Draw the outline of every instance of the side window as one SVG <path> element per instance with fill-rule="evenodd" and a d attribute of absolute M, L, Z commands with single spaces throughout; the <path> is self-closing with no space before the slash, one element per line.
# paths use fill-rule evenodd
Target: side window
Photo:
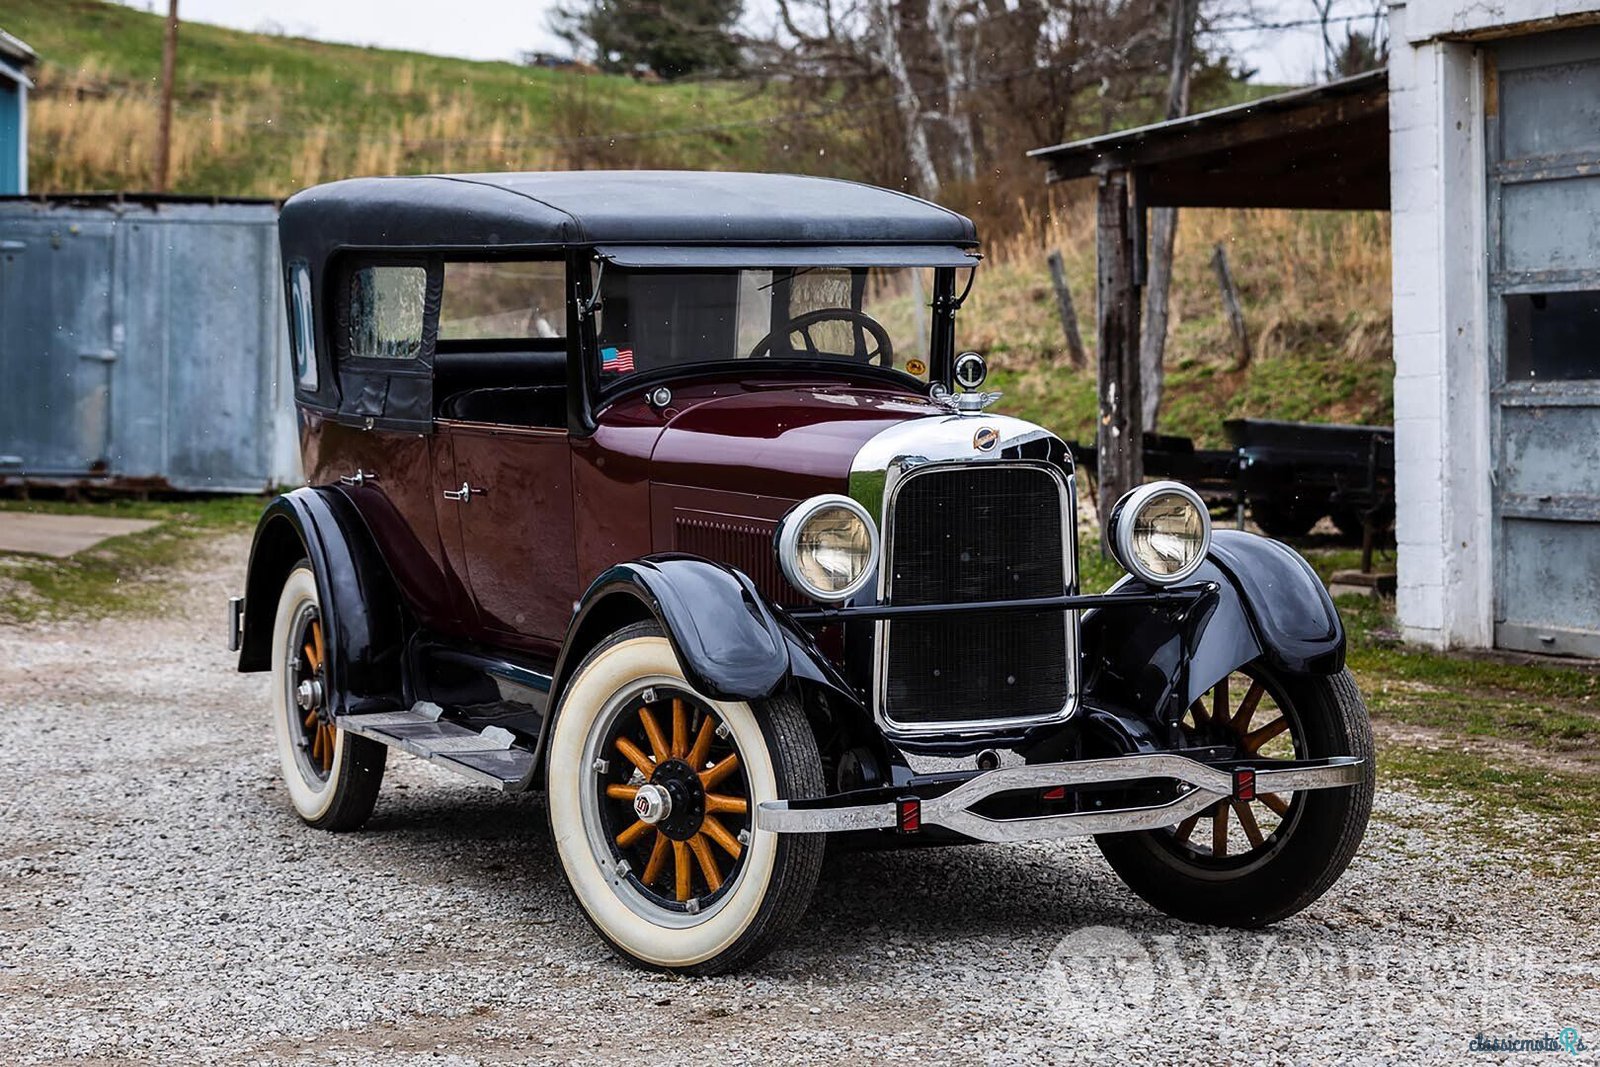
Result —
<path fill-rule="evenodd" d="M 364 266 L 350 274 L 349 311 L 349 356 L 356 358 L 415 360 L 422 349 L 428 271 L 423 266 Z"/>
<path fill-rule="evenodd" d="M 308 267 L 303 261 L 292 265 L 289 287 L 291 342 L 296 382 L 299 389 L 306 392 L 316 392 L 319 382 L 313 325 L 310 276 Z"/>
<path fill-rule="evenodd" d="M 441 341 L 480 340 L 564 339 L 566 332 L 565 263 L 558 261 L 482 261 L 478 262 L 445 262 L 443 270 L 443 285 L 438 336 Z"/>

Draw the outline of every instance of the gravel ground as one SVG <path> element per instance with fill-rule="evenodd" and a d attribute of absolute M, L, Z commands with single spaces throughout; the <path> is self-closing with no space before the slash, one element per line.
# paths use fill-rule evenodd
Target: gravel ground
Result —
<path fill-rule="evenodd" d="M 1465 844 L 1470 813 L 1387 789 L 1357 861 L 1326 899 L 1264 934 L 1185 927 L 1160 918 L 1124 889 L 1088 843 L 832 855 L 808 922 L 793 941 L 749 974 L 701 981 L 638 974 L 614 960 L 591 933 L 560 883 L 537 798 L 501 796 L 396 755 L 368 830 L 338 837 L 301 826 L 276 778 L 263 675 L 239 676 L 219 643 L 223 598 L 239 584 L 246 541 L 231 537 L 194 576 L 187 610 L 162 618 L 0 632 L 0 1062 L 467 1063 L 600 1061 L 851 1062 L 880 1057 L 902 1059 L 1296 1062 L 1460 1060 L 1474 1037 L 1543 1038 L 1569 1026 L 1600 1047 L 1600 962 L 1590 900 L 1574 884 L 1527 873 L 1528 857 Z"/>

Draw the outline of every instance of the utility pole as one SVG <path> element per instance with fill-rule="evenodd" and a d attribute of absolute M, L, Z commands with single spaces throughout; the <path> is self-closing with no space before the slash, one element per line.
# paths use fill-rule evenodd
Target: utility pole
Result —
<path fill-rule="evenodd" d="M 161 106 L 154 187 L 156 193 L 168 192 L 171 152 L 171 131 L 179 21 L 178 10 L 178 0 L 170 0 L 164 38 L 162 62 Z"/>

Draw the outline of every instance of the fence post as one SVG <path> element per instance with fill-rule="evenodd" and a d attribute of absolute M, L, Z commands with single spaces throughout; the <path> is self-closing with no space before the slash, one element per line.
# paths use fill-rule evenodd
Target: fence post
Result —
<path fill-rule="evenodd" d="M 1059 250 L 1052 250 L 1047 258 L 1070 363 L 1073 367 L 1081 369 L 1086 365 L 1086 354 L 1073 301 L 1066 280 L 1062 257 Z"/>
<path fill-rule="evenodd" d="M 1217 276 L 1224 309 L 1236 346 L 1236 360 L 1235 369 L 1245 369 L 1252 361 L 1252 351 L 1237 288 L 1232 277 L 1224 245 L 1220 241 L 1215 247 L 1212 264 Z"/>

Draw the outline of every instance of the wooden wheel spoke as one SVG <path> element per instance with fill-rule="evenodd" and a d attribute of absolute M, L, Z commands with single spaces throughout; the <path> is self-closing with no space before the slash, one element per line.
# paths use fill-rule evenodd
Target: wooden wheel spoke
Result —
<path fill-rule="evenodd" d="M 720 761 L 710 768 L 699 773 L 699 777 L 702 787 L 708 791 L 731 774 L 738 768 L 739 762 L 737 754 L 733 754 Z"/>
<path fill-rule="evenodd" d="M 615 841 L 619 848 L 629 848 L 643 839 L 646 835 L 654 830 L 653 826 L 638 819 L 633 824 L 616 836 Z"/>
<path fill-rule="evenodd" d="M 1243 734 L 1248 728 L 1251 719 L 1259 704 L 1264 692 L 1264 688 L 1260 682 L 1252 680 L 1252 684 L 1241 704 L 1232 723 L 1233 730 Z"/>
<path fill-rule="evenodd" d="M 1261 847 L 1264 842 L 1264 838 L 1248 803 L 1236 800 L 1232 802 L 1233 809 L 1252 847 L 1257 848 Z"/>
<path fill-rule="evenodd" d="M 681 902 L 689 900 L 692 894 L 690 852 L 686 842 L 673 840 L 672 847 L 674 855 L 676 899 Z"/>
<path fill-rule="evenodd" d="M 671 850 L 671 839 L 664 834 L 658 834 L 645 868 L 641 876 L 641 881 L 647 886 L 653 885 L 660 877 L 665 867 L 667 858 Z"/>
<path fill-rule="evenodd" d="M 1289 724 L 1287 718 L 1281 715 L 1276 719 L 1262 727 L 1245 735 L 1242 740 L 1243 747 L 1250 752 L 1255 753 L 1268 741 L 1276 737 L 1287 729 Z"/>
<path fill-rule="evenodd" d="M 627 759 L 647 777 L 651 776 L 655 770 L 655 765 L 651 760 L 636 744 L 624 737 L 618 737 L 615 742 L 616 750 Z"/>
<path fill-rule="evenodd" d="M 303 723 L 304 730 L 311 731 L 317 722 L 318 714 L 317 710 L 314 708 L 307 713 Z"/>
<path fill-rule="evenodd" d="M 325 773 L 331 771 L 334 753 L 336 736 L 334 728 L 327 724 L 319 724 L 319 734 L 323 735 L 322 748 L 322 765 Z"/>
<path fill-rule="evenodd" d="M 608 798 L 625 801 L 632 802 L 638 793 L 638 787 L 634 786 L 617 784 L 609 784 L 605 791 Z"/>
<path fill-rule="evenodd" d="M 670 753 L 672 758 L 681 758 L 688 755 L 690 746 L 689 735 L 689 718 L 687 706 L 681 698 L 674 698 L 672 704 L 672 744 Z"/>
<path fill-rule="evenodd" d="M 659 764 L 669 759 L 671 754 L 664 735 L 653 714 L 648 707 L 641 706 L 639 716 L 652 751 L 654 763 Z M 644 771 L 647 775 L 652 772 Z"/>
<path fill-rule="evenodd" d="M 697 834 L 689 839 L 688 845 L 698 864 L 709 891 L 714 892 L 722 885 L 722 877 L 711 849 L 704 834 Z"/>
<path fill-rule="evenodd" d="M 744 815 L 748 813 L 749 807 L 748 803 L 745 799 L 727 795 L 707 793 L 705 797 L 705 812 L 712 814 L 720 813 L 725 814 Z"/>
<path fill-rule="evenodd" d="M 685 760 L 697 772 L 703 769 L 708 758 L 715 731 L 714 721 L 711 715 L 707 714 L 703 719 L 694 743 Z"/>
<path fill-rule="evenodd" d="M 319 725 L 312 734 L 311 751 L 311 758 L 320 763 L 321 757 L 321 750 L 323 735 Z"/>
<path fill-rule="evenodd" d="M 1225 803 L 1220 803 L 1215 806 L 1212 818 L 1212 856 L 1218 858 L 1225 857 L 1227 853 L 1228 823 L 1229 806 Z"/>
<path fill-rule="evenodd" d="M 1203 728 L 1209 724 L 1209 717 L 1207 714 L 1202 700 L 1197 699 L 1191 705 L 1189 709 L 1195 725 L 1197 729 Z"/>
<path fill-rule="evenodd" d="M 1286 816 L 1289 806 L 1288 802 L 1280 795 L 1271 793 L 1258 794 L 1257 799 L 1280 817 Z"/>
<path fill-rule="evenodd" d="M 303 654 L 307 663 L 310 667 L 313 673 L 318 673 L 321 669 L 321 662 L 313 644 L 309 642 L 303 646 Z"/>
<path fill-rule="evenodd" d="M 1197 812 L 1184 820 L 1177 826 L 1175 833 L 1176 841 L 1180 844 L 1187 844 L 1202 814 Z"/>
<path fill-rule="evenodd" d="M 1216 724 L 1225 725 L 1229 722 L 1231 717 L 1229 709 L 1229 679 L 1225 676 L 1216 685 L 1213 690 L 1213 702 L 1211 716 Z"/>
<path fill-rule="evenodd" d="M 733 836 L 721 822 L 708 813 L 704 819 L 702 826 L 702 833 L 713 841 L 732 857 L 736 859 L 741 855 L 742 847 L 737 838 Z"/>
<path fill-rule="evenodd" d="M 326 659 L 322 627 L 319 619 L 312 619 L 311 624 L 311 629 L 316 655 L 316 670 L 320 671 Z"/>

